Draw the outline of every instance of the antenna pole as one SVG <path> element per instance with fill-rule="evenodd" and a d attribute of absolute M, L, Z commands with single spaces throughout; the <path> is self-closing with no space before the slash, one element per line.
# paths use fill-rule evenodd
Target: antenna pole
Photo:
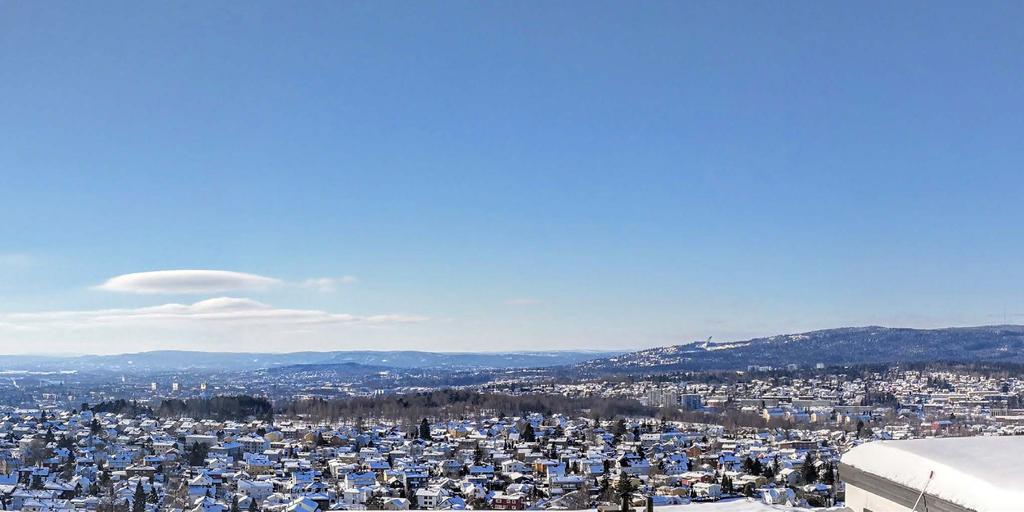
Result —
<path fill-rule="evenodd" d="M 918 505 L 921 501 L 934 475 L 934 471 L 930 471 L 929 477 L 920 494 L 915 502 L 914 506 L 912 507 L 911 512 L 916 511 Z"/>

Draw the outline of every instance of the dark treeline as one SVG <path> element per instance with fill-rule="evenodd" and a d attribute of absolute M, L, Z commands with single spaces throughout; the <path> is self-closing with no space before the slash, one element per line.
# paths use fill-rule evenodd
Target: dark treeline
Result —
<path fill-rule="evenodd" d="M 990 361 L 976 362 L 936 361 L 921 363 L 906 363 L 899 365 L 900 369 L 906 370 L 929 371 L 947 371 L 977 376 L 997 378 L 1018 377 L 1024 376 L 1024 364 L 1009 362 L 994 362 Z"/>
<path fill-rule="evenodd" d="M 822 369 L 807 367 L 791 370 L 780 368 L 762 371 L 711 370 L 701 371 L 677 371 L 654 373 L 620 374 L 601 376 L 602 381 L 633 383 L 642 382 L 686 382 L 719 385 L 728 385 L 758 380 L 784 383 L 796 378 L 803 379 L 835 375 L 843 376 L 849 379 L 871 379 L 874 373 L 885 375 L 896 370 L 905 371 L 945 371 L 989 378 L 1024 377 L 1024 363 L 986 361 L 974 362 L 964 362 L 939 360 L 924 362 L 904 362 L 843 365 L 839 366 L 828 366 Z M 552 375 L 554 383 L 570 383 L 578 380 L 574 376 L 566 375 L 558 376 Z"/>
<path fill-rule="evenodd" d="M 82 410 L 90 410 L 97 413 L 109 413 L 136 416 L 144 415 L 165 418 L 189 417 L 198 419 L 243 420 L 254 418 L 266 419 L 272 415 L 273 407 L 269 401 L 263 398 L 244 395 L 236 396 L 219 396 L 211 398 L 169 399 L 162 400 L 156 409 L 137 402 L 120 399 L 101 402 L 91 406 L 83 403 Z"/>
<path fill-rule="evenodd" d="M 90 410 L 96 413 L 104 413 L 123 414 L 132 416 L 145 415 L 153 416 L 153 410 L 146 405 L 140 404 L 135 401 L 129 401 L 122 399 L 116 399 L 118 400 L 104 401 L 90 407 L 83 403 L 82 410 Z"/>
<path fill-rule="evenodd" d="M 475 417 L 482 415 L 505 416 L 520 416 L 528 413 L 559 414 L 607 418 L 630 416 L 654 417 L 660 414 L 658 409 L 644 406 L 636 400 L 593 397 L 568 398 L 560 395 L 542 394 L 512 395 L 449 389 L 412 394 L 338 399 L 313 399 L 292 401 L 279 404 L 277 412 L 287 416 L 303 416 L 318 420 L 331 420 L 365 418 L 400 420 L 416 420 L 425 417 L 441 420 Z"/>
<path fill-rule="evenodd" d="M 267 399 L 245 395 L 236 396 L 218 396 L 210 398 L 168 399 L 161 402 L 155 412 L 158 417 L 188 417 L 200 419 L 231 420 L 244 420 L 248 418 L 267 418 L 273 413 L 273 406 Z"/>

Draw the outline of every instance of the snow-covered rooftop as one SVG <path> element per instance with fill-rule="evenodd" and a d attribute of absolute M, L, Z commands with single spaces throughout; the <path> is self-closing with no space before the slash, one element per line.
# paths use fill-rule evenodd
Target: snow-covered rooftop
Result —
<path fill-rule="evenodd" d="M 979 512 L 1002 512 L 1021 509 L 1024 503 L 1024 436 L 944 438 L 873 442 L 864 444 L 849 451 L 842 458 L 843 463 L 914 489 L 923 489 L 926 484 L 928 494 Z M 930 484 L 928 480 L 931 471 L 935 473 Z"/>

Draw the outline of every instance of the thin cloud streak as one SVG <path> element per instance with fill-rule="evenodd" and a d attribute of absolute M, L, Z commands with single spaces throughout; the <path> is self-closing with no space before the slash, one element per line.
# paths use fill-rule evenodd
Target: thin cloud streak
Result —
<path fill-rule="evenodd" d="M 340 277 L 328 277 L 310 278 L 303 281 L 300 285 L 305 288 L 314 289 L 322 293 L 332 293 L 342 286 L 354 284 L 359 280 L 353 276 L 342 276 Z"/>
<path fill-rule="evenodd" d="M 247 273 L 219 270 L 163 270 L 125 274 L 113 277 L 95 288 L 99 290 L 140 294 L 192 294 L 250 290 L 262 290 L 282 283 L 278 279 Z"/>
<path fill-rule="evenodd" d="M 393 314 L 359 315 L 344 313 L 334 313 L 318 310 L 279 308 L 247 298 L 219 297 L 188 304 L 171 303 L 148 307 L 92 310 L 77 310 L 0 314 L 0 328 L 41 329 L 71 329 L 118 326 L 155 326 L 170 327 L 202 324 L 263 325 L 356 325 L 379 326 L 427 322 L 427 317 L 415 315 Z"/>
<path fill-rule="evenodd" d="M 138 294 L 201 294 L 240 291 L 262 291 L 286 285 L 315 290 L 321 293 L 331 293 L 343 286 L 354 284 L 358 281 L 356 277 L 348 275 L 337 277 L 316 277 L 297 282 L 285 282 L 276 278 L 254 274 L 232 271 L 214 270 L 182 269 L 180 270 L 163 270 L 131 273 L 114 276 L 93 289 L 104 291 Z"/>

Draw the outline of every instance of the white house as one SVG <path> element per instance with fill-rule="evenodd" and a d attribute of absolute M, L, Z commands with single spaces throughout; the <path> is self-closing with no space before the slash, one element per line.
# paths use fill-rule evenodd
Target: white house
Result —
<path fill-rule="evenodd" d="M 261 454 L 266 450 L 270 448 L 270 442 L 261 436 L 255 435 L 247 435 L 236 440 L 241 445 L 243 452 Z"/>
<path fill-rule="evenodd" d="M 424 488 L 416 491 L 417 508 L 426 509 L 435 509 L 446 499 L 450 496 L 450 493 L 446 490 L 442 488 Z"/>
<path fill-rule="evenodd" d="M 213 486 L 213 480 L 205 471 L 188 481 L 188 496 L 206 496 L 208 492 Z"/>
<path fill-rule="evenodd" d="M 698 499 L 707 500 L 716 500 L 720 499 L 722 494 L 721 485 L 716 483 L 696 482 L 691 486 Z"/>
<path fill-rule="evenodd" d="M 239 492 L 253 498 L 258 502 L 262 502 L 274 492 L 273 483 L 270 481 L 256 480 L 239 480 L 237 483 L 237 488 Z"/>
<path fill-rule="evenodd" d="M 371 486 L 376 484 L 377 475 L 372 472 L 369 471 L 365 472 L 352 472 L 345 475 L 344 482 L 344 487 L 349 489 L 354 488 L 359 488 Z"/>

